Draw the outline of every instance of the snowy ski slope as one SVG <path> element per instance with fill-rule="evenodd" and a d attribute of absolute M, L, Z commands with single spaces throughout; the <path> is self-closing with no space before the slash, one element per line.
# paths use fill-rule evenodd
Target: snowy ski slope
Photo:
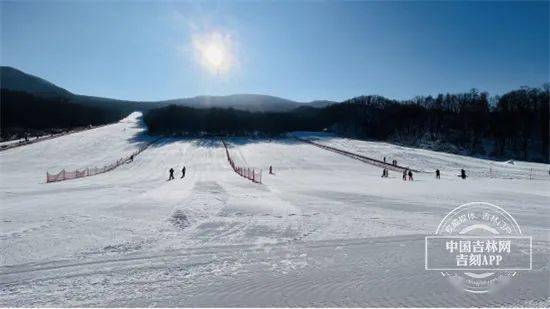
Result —
<path fill-rule="evenodd" d="M 274 139 L 227 138 L 227 142 L 232 156 L 238 165 L 263 168 L 263 184 L 255 184 L 235 174 L 227 162 L 224 148 L 218 139 L 166 139 L 154 144 L 128 164 L 107 173 L 85 178 L 45 184 L 45 172 L 105 165 L 133 151 L 154 138 L 147 136 L 137 112 L 119 123 L 5 151 L 0 153 L 0 246 L 1 250 L 0 283 L 0 305 L 7 306 L 412 306 L 547 306 L 549 301 L 550 213 L 550 179 L 542 176 L 548 165 L 519 162 L 513 165 L 391 145 L 300 133 L 323 143 L 377 158 L 386 157 L 431 173 L 417 173 L 413 182 L 403 182 L 400 175 L 390 172 L 390 178 L 382 179 L 380 168 L 288 138 Z M 456 206 L 470 201 L 486 201 L 502 206 L 514 216 L 526 235 L 533 236 L 533 270 L 518 276 L 502 294 L 465 296 L 447 283 L 439 272 L 424 271 L 424 236 L 432 234 L 443 217 Z M 456 177 L 457 169 L 465 168 L 473 175 L 465 181 Z M 483 170 L 488 166 L 494 167 L 497 178 L 484 177 Z M 442 180 L 435 180 L 431 171 L 437 167 L 443 171 Z M 167 181 L 170 166 L 176 170 L 174 181 Z M 533 181 L 524 175 L 533 168 L 536 172 Z M 179 179 L 183 165 L 187 167 L 186 179 Z M 266 173 L 271 164 L 275 175 Z"/>
<path fill-rule="evenodd" d="M 359 154 L 371 157 L 380 160 L 385 156 L 388 163 L 395 159 L 400 165 L 409 166 L 428 173 L 433 173 L 436 169 L 440 169 L 442 173 L 442 177 L 453 177 L 459 174 L 460 169 L 464 168 L 469 176 L 485 178 L 530 179 L 546 180 L 550 179 L 550 169 L 548 164 L 543 164 L 510 160 L 503 162 L 481 159 L 458 155 L 408 147 L 399 146 L 382 142 L 378 142 L 360 141 L 352 139 L 334 137 L 333 135 L 311 132 L 297 132 L 290 135 L 295 137 L 305 138 L 325 145 L 347 150 Z"/>

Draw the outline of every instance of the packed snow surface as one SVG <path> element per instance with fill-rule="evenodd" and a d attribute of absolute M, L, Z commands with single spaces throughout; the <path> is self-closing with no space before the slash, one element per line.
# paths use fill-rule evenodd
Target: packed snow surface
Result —
<path fill-rule="evenodd" d="M 54 183 L 45 183 L 45 173 L 105 165 L 125 156 L 155 139 L 146 135 L 138 112 L 118 123 L 0 152 L 0 250 L 0 306 L 419 306 L 426 307 L 459 306 L 548 306 L 550 297 L 550 178 L 548 165 L 516 161 L 512 164 L 373 142 L 339 138 L 324 134 L 299 132 L 297 136 L 377 159 L 398 160 L 399 164 L 423 171 L 414 175 L 414 182 L 402 181 L 400 174 L 390 171 L 390 178 L 381 178 L 380 168 L 299 141 L 292 137 L 273 139 L 227 138 L 230 154 L 238 165 L 263 169 L 263 184 L 256 184 L 234 173 L 227 161 L 224 147 L 218 138 L 188 139 L 165 138 L 153 144 L 131 162 L 105 174 Z M 465 294 L 451 286 L 439 272 L 424 270 L 424 237 L 433 234 L 442 218 L 458 205 L 473 201 L 485 201 L 501 206 L 514 216 L 525 234 L 533 237 L 533 269 L 519 274 L 502 293 L 481 295 Z M 465 181 L 457 177 L 461 168 L 466 169 L 469 176 Z M 168 168 L 174 168 L 176 180 L 168 181 Z M 434 179 L 435 168 L 442 170 L 442 180 Z M 182 166 L 187 166 L 186 178 L 180 179 Z M 274 174 L 266 172 L 271 164 Z"/>

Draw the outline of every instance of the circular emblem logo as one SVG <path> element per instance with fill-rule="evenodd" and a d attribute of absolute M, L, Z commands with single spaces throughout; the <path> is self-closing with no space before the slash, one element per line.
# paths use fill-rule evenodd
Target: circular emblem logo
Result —
<path fill-rule="evenodd" d="M 503 209 L 493 204 L 481 202 L 474 202 L 457 207 L 442 220 L 437 229 L 435 235 L 426 238 L 426 269 L 437 269 L 454 285 L 459 288 L 472 293 L 485 293 L 499 289 L 516 275 L 517 271 L 531 269 L 531 238 L 523 236 L 520 228 L 515 219 Z"/>

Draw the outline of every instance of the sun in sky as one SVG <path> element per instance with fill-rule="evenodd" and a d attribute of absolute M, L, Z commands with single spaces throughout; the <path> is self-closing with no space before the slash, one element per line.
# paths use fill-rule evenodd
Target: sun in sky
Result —
<path fill-rule="evenodd" d="M 215 44 L 209 44 L 204 51 L 204 56 L 207 62 L 215 67 L 218 67 L 223 63 L 224 59 L 224 53 L 223 49 Z"/>
<path fill-rule="evenodd" d="M 231 49 L 232 48 L 231 37 L 218 32 L 211 32 L 213 33 L 208 33 L 196 35 L 193 38 L 193 46 L 199 63 L 210 72 L 218 75 L 223 74 L 228 72 L 234 62 L 234 56 Z"/>

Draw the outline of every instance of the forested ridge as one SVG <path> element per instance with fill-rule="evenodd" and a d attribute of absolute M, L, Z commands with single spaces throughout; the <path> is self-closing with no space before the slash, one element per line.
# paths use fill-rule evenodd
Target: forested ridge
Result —
<path fill-rule="evenodd" d="M 178 106 L 170 106 L 151 110 L 145 113 L 144 120 L 152 134 L 196 135 L 201 134 L 256 134 L 277 135 L 287 132 L 304 130 L 313 131 L 328 130 L 342 136 L 387 141 L 407 145 L 464 154 L 498 158 L 511 158 L 544 162 L 549 162 L 549 116 L 550 88 L 547 84 L 540 88 L 523 87 L 500 96 L 490 98 L 487 92 L 480 92 L 474 89 L 466 93 L 450 94 L 441 94 L 435 97 L 427 96 L 402 101 L 389 99 L 381 96 L 361 96 L 322 108 L 301 107 L 288 112 L 250 112 L 232 109 L 200 109 Z"/>
<path fill-rule="evenodd" d="M 110 101 L 106 103 L 99 98 L 91 98 L 84 105 L 70 96 L 42 96 L 2 88 L 0 99 L 1 131 L 2 138 L 22 137 L 26 135 L 39 135 L 72 128 L 115 122 L 137 108 L 145 111 L 144 119 L 150 133 L 168 135 L 192 135 L 215 134 L 247 135 L 252 134 L 277 135 L 292 131 L 316 131 L 327 130 L 341 136 L 392 142 L 398 144 L 476 156 L 549 162 L 549 126 L 550 86 L 547 84 L 539 88 L 523 87 L 492 98 L 488 93 L 475 90 L 463 93 L 432 96 L 421 96 L 408 100 L 395 100 L 373 95 L 357 97 L 321 108 L 304 106 L 288 111 L 256 112 L 230 108 L 202 108 L 174 105 L 151 109 L 152 104 Z"/>
<path fill-rule="evenodd" d="M 95 126 L 117 121 L 129 113 L 116 106 L 93 106 L 71 103 L 65 96 L 50 96 L 48 97 L 38 96 L 24 92 L 2 89 L 0 99 L 0 114 L 1 134 L 2 138 L 16 137 L 20 138 L 29 135 L 40 135 L 52 133 L 63 130 L 79 127 Z"/>

